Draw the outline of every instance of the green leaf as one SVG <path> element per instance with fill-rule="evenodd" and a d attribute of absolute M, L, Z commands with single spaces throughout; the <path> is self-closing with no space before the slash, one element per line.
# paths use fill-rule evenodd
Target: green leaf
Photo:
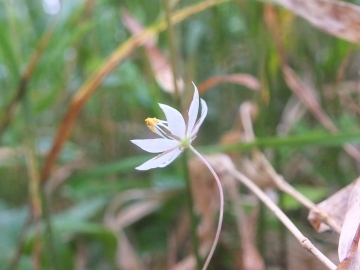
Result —
<path fill-rule="evenodd" d="M 300 185 L 293 187 L 299 192 L 309 199 L 310 201 L 317 202 L 324 198 L 328 193 L 328 189 L 323 187 L 319 187 Z M 294 210 L 301 207 L 301 203 L 291 196 L 285 193 L 284 195 L 283 193 L 283 206 L 285 210 Z"/>

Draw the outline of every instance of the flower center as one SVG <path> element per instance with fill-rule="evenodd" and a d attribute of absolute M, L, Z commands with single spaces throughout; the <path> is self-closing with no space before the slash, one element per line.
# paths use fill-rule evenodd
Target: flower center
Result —
<path fill-rule="evenodd" d="M 191 139 L 187 136 L 185 136 L 185 137 L 181 139 L 180 144 L 180 146 L 184 148 L 188 148 L 189 147 L 191 143 Z"/>
<path fill-rule="evenodd" d="M 145 119 L 145 122 L 148 127 L 152 132 L 156 133 L 155 125 L 159 122 L 159 120 L 155 118 L 149 118 Z"/>

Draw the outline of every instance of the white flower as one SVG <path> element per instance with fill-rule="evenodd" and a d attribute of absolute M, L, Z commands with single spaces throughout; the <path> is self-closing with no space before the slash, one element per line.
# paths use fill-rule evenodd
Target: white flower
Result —
<path fill-rule="evenodd" d="M 157 156 L 149 160 L 136 168 L 138 170 L 146 170 L 159 167 L 164 167 L 168 165 L 182 153 L 184 149 L 190 146 L 192 142 L 196 137 L 197 133 L 207 114 L 207 106 L 204 100 L 200 98 L 201 106 L 201 113 L 199 119 L 197 119 L 199 108 L 199 96 L 198 91 L 194 83 L 193 84 L 195 89 L 193 98 L 188 111 L 188 118 L 187 124 L 180 112 L 173 108 L 167 105 L 158 103 L 165 115 L 167 121 L 159 120 L 155 118 L 147 118 L 145 121 L 150 130 L 161 136 L 161 138 L 153 139 L 135 140 L 131 140 L 131 142 L 148 152 L 153 153 L 162 153 Z"/>
<path fill-rule="evenodd" d="M 130 141 L 149 153 L 162 153 L 157 156 L 149 160 L 136 168 L 139 170 L 147 170 L 152 168 L 163 167 L 168 165 L 183 152 L 185 148 L 189 148 L 199 159 L 203 161 L 213 175 L 218 186 L 220 195 L 220 209 L 218 225 L 213 244 L 202 269 L 206 270 L 209 264 L 219 239 L 223 217 L 224 201 L 224 196 L 220 180 L 214 170 L 206 160 L 191 144 L 196 137 L 197 133 L 207 114 L 207 106 L 204 100 L 200 99 L 196 86 L 193 84 L 195 89 L 193 98 L 188 111 L 187 124 L 180 112 L 173 108 L 163 104 L 159 104 L 165 115 L 167 121 L 159 120 L 155 118 L 147 118 L 145 121 L 150 130 L 157 134 L 162 138 L 139 140 L 132 140 Z M 201 104 L 201 111 L 199 119 L 197 119 L 199 111 L 199 99 Z"/>

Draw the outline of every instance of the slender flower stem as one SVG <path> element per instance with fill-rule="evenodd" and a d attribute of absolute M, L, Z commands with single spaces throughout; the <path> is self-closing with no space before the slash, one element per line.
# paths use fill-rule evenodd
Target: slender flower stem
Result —
<path fill-rule="evenodd" d="M 214 170 L 202 155 L 194 148 L 193 148 L 190 144 L 189 149 L 193 151 L 193 153 L 199 157 L 204 163 L 213 175 L 215 179 L 219 189 L 220 197 L 220 209 L 218 225 L 214 241 L 210 251 L 203 267 L 202 270 L 206 270 L 212 257 L 219 239 L 222 223 L 223 219 L 224 203 L 224 198 L 223 191 L 220 180 Z"/>
<path fill-rule="evenodd" d="M 191 190 L 191 186 L 187 162 L 187 151 L 184 151 L 182 158 L 184 177 L 186 180 L 187 203 L 187 206 L 190 219 L 190 226 L 191 240 L 193 248 L 193 250 L 196 260 L 196 269 L 199 270 L 201 269 L 201 262 L 202 264 L 201 258 L 199 252 L 199 244 L 197 236 L 197 223 L 196 216 L 194 212 L 193 207 L 194 204 Z"/>

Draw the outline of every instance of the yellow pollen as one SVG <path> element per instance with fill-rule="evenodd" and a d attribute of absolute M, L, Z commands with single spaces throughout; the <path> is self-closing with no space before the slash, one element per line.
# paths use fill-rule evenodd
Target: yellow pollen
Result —
<path fill-rule="evenodd" d="M 148 127 L 152 132 L 156 133 L 155 126 L 157 122 L 158 124 L 159 120 L 155 118 L 148 118 L 144 120 L 146 121 L 145 122 Z"/>

